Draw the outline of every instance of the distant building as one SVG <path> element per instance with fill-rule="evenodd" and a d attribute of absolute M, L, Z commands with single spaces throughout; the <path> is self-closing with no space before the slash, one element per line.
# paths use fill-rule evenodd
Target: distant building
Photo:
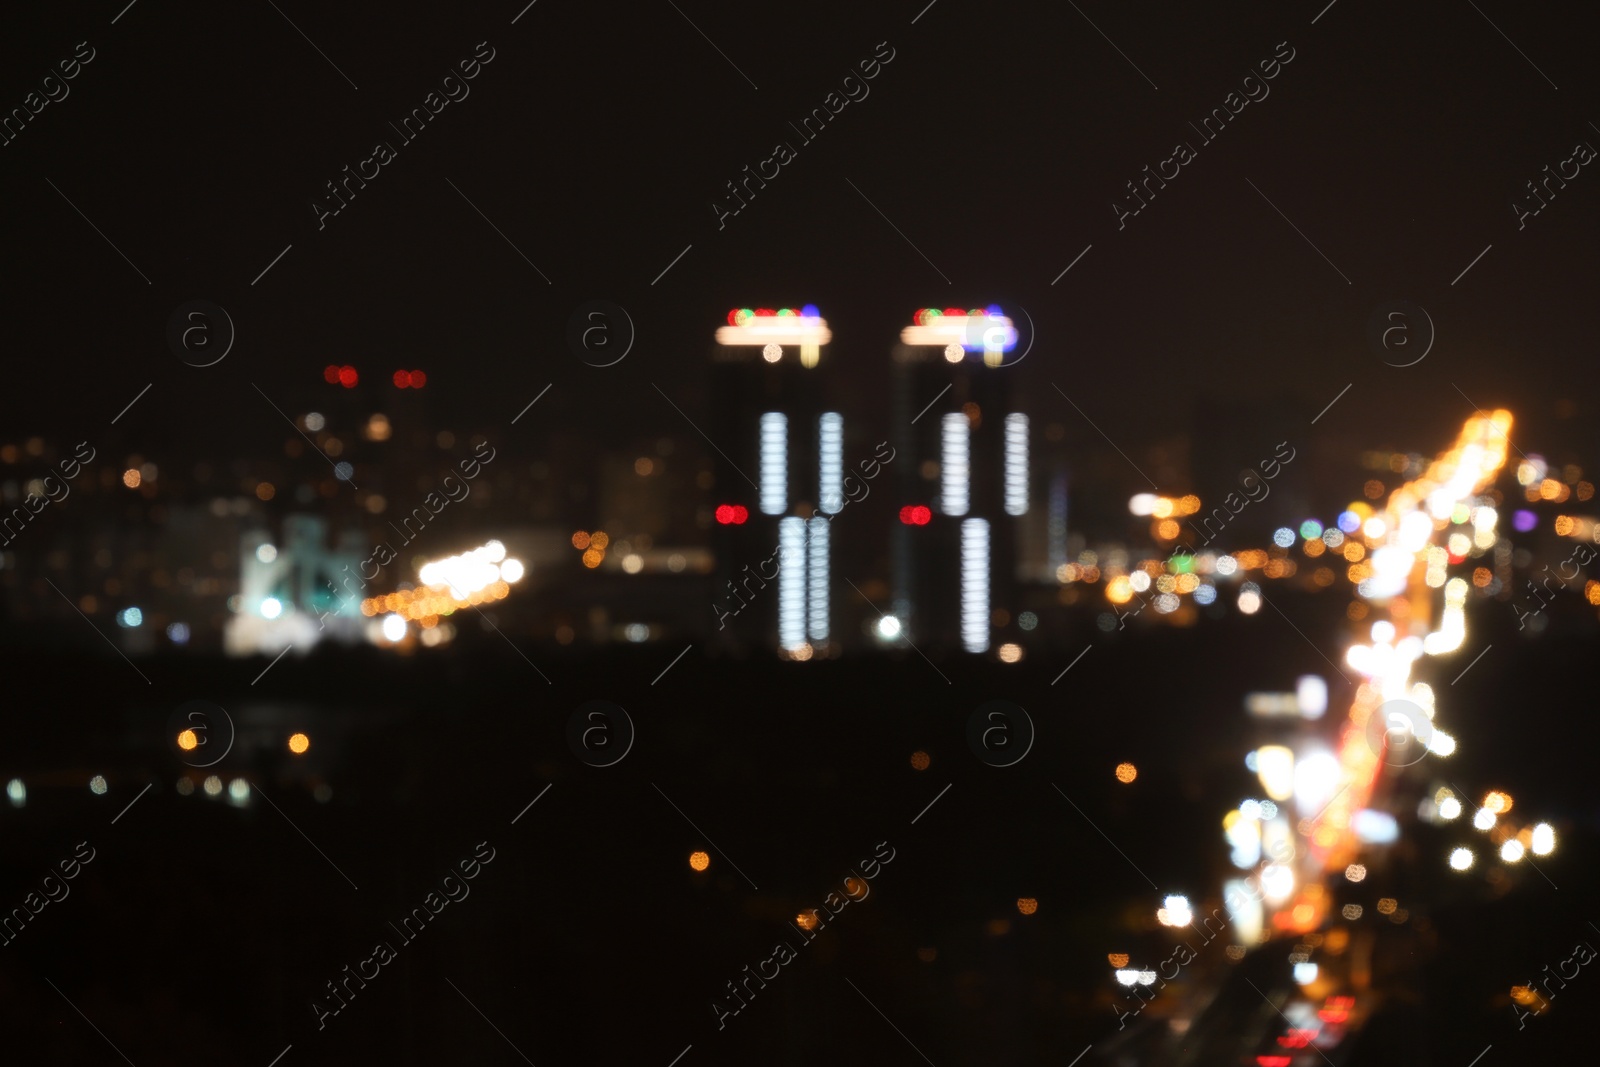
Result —
<path fill-rule="evenodd" d="M 882 637 L 923 635 L 939 643 L 957 636 L 965 652 L 980 653 L 989 650 L 996 606 L 1014 602 L 1021 521 L 1033 511 L 1029 416 L 1015 410 L 1012 393 L 1015 377 L 1004 364 L 1016 341 L 1016 331 L 997 306 L 981 310 L 920 309 L 893 352 L 892 416 L 897 453 L 895 481 L 904 502 L 893 538 L 892 617 L 879 625 Z M 1055 508 L 1064 533 L 1065 498 L 1063 486 L 1056 491 Z"/>
<path fill-rule="evenodd" d="M 235 612 L 225 624 L 224 647 L 229 655 L 276 654 L 293 645 L 303 654 L 323 638 L 352 644 L 362 639 L 364 619 L 350 604 L 360 599 L 349 579 L 359 580 L 359 570 L 368 548 L 359 531 L 346 530 L 336 548 L 327 548 L 327 522 L 319 516 L 296 514 L 284 518 L 282 543 L 275 545 L 263 528 L 248 529 L 240 539 L 240 588 Z"/>
<path fill-rule="evenodd" d="M 743 463 L 724 456 L 715 481 L 718 492 L 714 538 L 719 565 L 711 609 L 723 641 L 735 644 L 754 631 L 763 643 L 774 641 L 783 654 L 800 659 L 827 653 L 836 641 L 831 594 L 832 520 L 846 505 L 843 415 L 824 399 L 824 378 L 817 371 L 832 333 L 814 306 L 797 309 L 736 309 L 716 335 L 712 387 L 713 411 L 738 413 L 738 424 L 717 423 L 715 434 Z"/>

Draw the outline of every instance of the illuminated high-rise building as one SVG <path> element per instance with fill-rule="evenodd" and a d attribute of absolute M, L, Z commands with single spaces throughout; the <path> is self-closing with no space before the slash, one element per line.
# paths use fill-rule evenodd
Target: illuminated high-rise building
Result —
<path fill-rule="evenodd" d="M 825 402 L 819 365 L 832 331 L 814 306 L 796 309 L 736 308 L 716 334 L 710 436 L 721 458 L 715 473 L 715 535 L 718 569 L 712 608 L 721 638 L 734 644 L 775 642 L 784 654 L 803 659 L 822 653 L 834 642 L 829 556 L 835 538 L 830 521 L 846 504 L 843 415 Z"/>
<path fill-rule="evenodd" d="M 1016 330 L 998 306 L 981 309 L 919 309 L 893 352 L 892 420 L 898 456 L 894 485 L 899 494 L 900 520 L 893 530 L 891 591 L 896 632 L 917 641 L 955 644 L 971 654 L 989 651 L 996 612 L 1014 609 L 1018 525 L 1033 510 L 1029 417 L 1012 402 L 1014 374 L 1005 363 L 1017 340 Z"/>

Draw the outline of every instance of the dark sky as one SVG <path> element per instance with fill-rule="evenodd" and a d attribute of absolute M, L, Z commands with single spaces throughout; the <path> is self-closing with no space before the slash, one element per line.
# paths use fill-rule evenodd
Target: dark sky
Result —
<path fill-rule="evenodd" d="M 1587 21 L 1578 6 L 1353 1 L 1189 6 L 978 4 L 921 0 L 881 4 L 535 3 L 513 27 L 521 2 L 451 5 L 172 4 L 108 0 L 9 13 L 1 46 L 3 107 L 17 106 L 84 39 L 96 56 L 0 155 L 9 253 L 5 425 L 55 442 L 95 435 L 149 381 L 155 386 L 117 427 L 129 447 L 232 456 L 276 450 L 283 427 L 249 382 L 293 411 L 317 395 L 324 363 L 429 367 L 442 413 L 503 425 L 549 382 L 556 386 L 538 418 L 595 432 L 685 431 L 650 383 L 697 406 L 710 335 L 732 305 L 817 303 L 835 329 L 830 383 L 870 418 L 869 396 L 887 382 L 887 350 L 917 305 L 996 303 L 1029 309 L 1038 341 L 1023 368 L 1039 417 L 1078 418 L 1048 387 L 1058 381 L 1113 439 L 1133 450 L 1174 404 L 1243 403 L 1314 411 L 1355 383 L 1317 430 L 1431 453 L 1476 404 L 1513 406 L 1525 441 L 1555 434 L 1558 399 L 1587 403 L 1589 279 L 1600 196 L 1586 168 L 1520 233 L 1510 204 L 1522 185 L 1596 133 Z M 603 370 L 578 363 L 563 340 L 569 314 L 591 297 L 628 307 L 640 337 L 625 362 Z M 239 330 L 235 350 L 215 368 L 183 366 L 163 340 L 172 309 L 195 297 L 225 306 Z M 1371 310 L 1398 298 L 1426 307 L 1439 339 L 1420 365 L 1385 367 L 1363 338 Z M 389 128 L 484 40 L 496 58 L 407 146 Z M 895 56 L 811 145 L 789 128 L 883 41 Z M 1203 144 L 1190 128 L 1285 40 L 1295 56 L 1214 142 Z M 397 144 L 397 158 L 320 232 L 310 204 L 328 180 L 367 157 L 378 139 Z M 799 155 L 720 231 L 710 203 L 781 139 Z M 1198 155 L 1120 232 L 1111 201 L 1185 139 Z"/>

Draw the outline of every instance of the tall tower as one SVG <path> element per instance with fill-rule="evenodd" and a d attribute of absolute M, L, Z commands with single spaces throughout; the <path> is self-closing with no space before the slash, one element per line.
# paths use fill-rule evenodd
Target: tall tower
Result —
<path fill-rule="evenodd" d="M 893 352 L 894 370 L 893 418 L 897 444 L 912 461 L 898 465 L 896 482 L 902 501 L 899 526 L 894 530 L 892 590 L 895 620 L 890 628 L 936 640 L 958 638 L 965 652 L 987 652 L 996 604 L 1009 604 L 1014 596 L 1017 523 L 1031 508 L 1029 416 L 1015 410 L 1005 356 L 1016 346 L 1017 330 L 996 305 L 983 309 L 920 309 Z"/>
<path fill-rule="evenodd" d="M 715 336 L 713 402 L 716 413 L 738 413 L 738 423 L 719 423 L 718 450 L 725 439 L 731 456 L 747 457 L 740 464 L 722 454 L 716 478 L 718 580 L 714 589 L 719 632 L 734 631 L 733 643 L 757 633 L 762 644 L 774 641 L 781 654 L 802 660 L 825 651 L 833 640 L 830 571 L 831 517 L 844 508 L 843 415 L 825 405 L 818 368 L 832 331 L 812 304 L 799 309 L 735 308 Z"/>

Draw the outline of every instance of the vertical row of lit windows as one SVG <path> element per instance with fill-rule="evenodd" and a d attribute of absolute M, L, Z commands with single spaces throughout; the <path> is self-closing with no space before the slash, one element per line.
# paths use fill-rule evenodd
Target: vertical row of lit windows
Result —
<path fill-rule="evenodd" d="M 760 504 L 762 512 L 769 515 L 781 515 L 787 508 L 787 418 L 783 413 L 769 412 L 760 416 Z"/>
<path fill-rule="evenodd" d="M 794 515 L 779 520 L 779 558 L 780 564 L 778 598 L 779 643 L 784 650 L 791 651 L 799 648 L 806 643 L 806 520 Z"/>
<path fill-rule="evenodd" d="M 806 547 L 806 565 L 809 604 L 808 637 L 813 644 L 825 644 L 829 638 L 829 528 L 831 520 L 817 515 L 809 520 L 810 535 Z"/>
<path fill-rule="evenodd" d="M 1004 511 L 1011 516 L 1024 516 L 1029 507 L 1029 446 L 1028 437 L 1029 421 L 1027 415 L 1014 413 L 1006 416 L 1004 422 Z"/>
<path fill-rule="evenodd" d="M 821 511 L 833 515 L 842 509 L 844 498 L 842 490 L 843 462 L 843 421 L 841 413 L 829 412 L 821 415 L 818 422 L 819 492 Z"/>
<path fill-rule="evenodd" d="M 985 519 L 972 518 L 962 521 L 960 544 L 961 568 L 961 629 L 963 645 L 967 652 L 978 653 L 986 651 L 989 645 L 990 593 L 989 589 L 990 549 L 989 523 Z"/>
<path fill-rule="evenodd" d="M 963 413 L 947 413 L 942 417 L 941 509 L 946 515 L 961 516 L 967 513 L 969 505 L 969 487 L 970 465 L 969 441 L 970 427 L 968 417 Z"/>

